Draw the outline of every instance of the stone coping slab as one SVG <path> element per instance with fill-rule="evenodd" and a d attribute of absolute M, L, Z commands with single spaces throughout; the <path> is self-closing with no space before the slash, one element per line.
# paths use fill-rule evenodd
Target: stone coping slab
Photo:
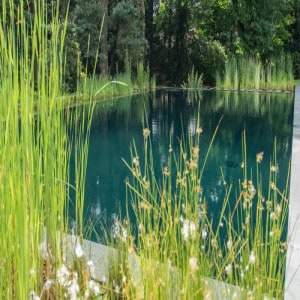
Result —
<path fill-rule="evenodd" d="M 287 262 L 286 269 L 285 294 L 285 300 L 295 300 L 300 299 L 300 86 L 296 86 L 295 89 L 294 112 L 293 135 L 292 153 L 291 170 L 290 195 L 289 213 L 288 242 Z"/>

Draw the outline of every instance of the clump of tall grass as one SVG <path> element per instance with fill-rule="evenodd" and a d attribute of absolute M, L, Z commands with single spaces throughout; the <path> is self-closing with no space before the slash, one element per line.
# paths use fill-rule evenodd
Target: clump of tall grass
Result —
<path fill-rule="evenodd" d="M 231 59 L 225 63 L 225 69 L 224 80 L 223 85 L 224 89 L 238 89 L 238 77 L 237 60 L 234 58 Z"/>
<path fill-rule="evenodd" d="M 136 233 L 127 239 L 127 248 L 135 251 L 131 240 L 136 239 L 136 252 L 141 258 L 141 277 L 143 297 L 148 299 L 196 299 L 207 298 L 216 299 L 220 297 L 231 299 L 256 298 L 283 298 L 286 250 L 287 246 L 284 234 L 288 207 L 287 190 L 279 191 L 276 185 L 276 147 L 270 165 L 270 173 L 267 181 L 262 181 L 259 171 L 259 166 L 263 160 L 263 152 L 258 153 L 256 157 L 256 170 L 249 170 L 247 166 L 246 143 L 245 132 L 243 136 L 243 152 L 244 158 L 241 164 L 242 177 L 236 190 L 223 178 L 225 194 L 220 214 L 211 220 L 205 198 L 205 188 L 201 184 L 205 163 L 214 139 L 215 133 L 204 159 L 204 165 L 199 164 L 202 128 L 198 122 L 194 136 L 190 136 L 188 142 L 180 141 L 180 153 L 174 153 L 171 146 L 167 154 L 168 158 L 159 175 L 154 172 L 154 159 L 151 148 L 150 132 L 149 128 L 144 128 L 144 144 L 143 155 L 134 146 L 132 150 L 132 161 L 126 164 L 132 175 L 132 179 L 127 181 L 128 198 L 133 207 L 137 222 Z M 220 285 L 217 289 L 210 277 L 230 284 L 230 288 Z M 257 172 L 257 179 L 254 183 L 252 173 Z M 268 186 L 267 191 L 263 190 L 264 185 Z M 126 234 L 130 235 L 130 226 Z M 129 216 L 126 223 L 130 224 Z M 123 290 L 125 296 L 127 291 Z"/>
<path fill-rule="evenodd" d="M 73 98 L 77 101 L 87 101 L 92 98 L 96 100 L 101 99 L 114 98 L 112 97 L 127 95 L 131 95 L 135 92 L 146 92 L 152 90 L 153 92 L 156 88 L 156 82 L 155 77 L 150 78 L 149 68 L 145 69 L 143 63 L 139 62 L 136 69 L 136 75 L 133 75 L 131 69 L 131 65 L 128 58 L 128 63 L 125 64 L 125 72 L 119 73 L 112 77 L 108 76 L 104 77 L 100 75 L 86 76 L 80 76 L 82 77 L 78 84 L 78 88 L 76 93 Z M 105 89 L 102 87 L 105 86 Z"/>
<path fill-rule="evenodd" d="M 140 61 L 137 65 L 137 69 L 136 84 L 136 89 L 140 91 L 145 91 L 149 90 L 150 78 L 149 74 L 149 70 L 144 70 L 144 64 L 141 62 Z"/>
<path fill-rule="evenodd" d="M 182 84 L 182 88 L 189 89 L 202 89 L 203 87 L 203 74 L 199 74 L 196 70 L 195 72 L 194 66 L 191 71 L 191 72 L 188 73 L 188 80 Z"/>
<path fill-rule="evenodd" d="M 216 74 L 216 88 L 219 89 L 224 89 L 224 85 L 222 84 L 224 84 L 221 73 L 219 72 L 221 71 L 217 71 Z"/>
<path fill-rule="evenodd" d="M 276 60 L 274 60 L 270 62 L 271 66 L 273 66 L 272 71 L 272 75 L 274 83 L 273 88 L 277 90 L 292 90 L 293 86 L 293 71 L 292 60 L 290 55 L 282 55 Z"/>
<path fill-rule="evenodd" d="M 225 89 L 256 90 L 291 91 L 293 87 L 293 73 L 291 56 L 287 54 L 288 55 L 282 55 L 263 65 L 259 59 L 253 57 L 236 59 L 235 56 L 226 62 L 225 67 L 224 75 L 216 74 L 216 87 Z"/>
<path fill-rule="evenodd" d="M 87 102 L 91 99 L 97 100 L 100 99 L 105 99 L 123 95 L 131 95 L 134 90 L 132 81 L 129 74 L 125 73 L 119 73 L 114 78 L 104 77 L 98 75 L 88 76 L 82 80 L 78 84 L 78 88 L 76 94 L 70 98 L 75 100 L 77 102 Z"/>
<path fill-rule="evenodd" d="M 65 220 L 69 147 L 62 116 L 56 100 L 60 93 L 62 78 L 62 68 L 61 64 L 62 48 L 58 41 L 64 41 L 64 30 L 59 30 L 58 16 L 53 8 L 51 28 L 47 28 L 47 13 L 44 1 L 34 2 L 34 17 L 29 22 L 26 16 L 27 2 L 20 0 L 17 5 L 14 1 L 2 1 L 2 6 L 0 26 L 0 56 L 1 68 L 0 72 L 1 92 L 0 131 L 1 140 L 0 147 L 0 197 L 2 202 L 0 208 L 1 227 L 0 232 L 2 243 L 0 250 L 1 261 L 0 284 L 0 298 L 5 299 L 29 299 L 30 291 L 34 291 L 40 295 L 45 296 L 47 279 L 52 275 L 53 270 L 50 264 L 59 263 L 62 259 L 57 231 L 67 231 Z M 51 39 L 47 38 L 51 29 Z"/>
<path fill-rule="evenodd" d="M 1 224 L 0 233 L 2 242 L 0 249 L 0 299 L 61 299 L 65 297 L 74 298 L 80 291 L 83 296 L 90 274 L 89 267 L 81 260 L 82 254 L 80 237 L 76 237 L 73 254 L 77 260 L 73 266 L 66 267 L 65 235 L 69 229 L 68 213 L 69 181 L 69 168 L 71 145 L 68 135 L 67 126 L 74 121 L 62 108 L 61 98 L 63 83 L 63 48 L 66 29 L 66 24 L 60 24 L 58 8 L 55 3 L 51 7 L 44 1 L 33 1 L 31 8 L 32 18 L 28 18 L 28 1 L 6 1 L 1 2 L 0 35 L 0 79 L 1 85 L 0 134 L 1 138 L 0 149 L 0 216 Z M 75 143 L 76 156 L 76 217 L 74 231 L 78 236 L 82 236 L 83 226 L 82 212 L 84 192 L 83 185 L 85 175 L 86 151 L 86 142 L 80 138 L 80 134 L 87 129 L 81 126 L 76 137 L 80 141 Z"/>

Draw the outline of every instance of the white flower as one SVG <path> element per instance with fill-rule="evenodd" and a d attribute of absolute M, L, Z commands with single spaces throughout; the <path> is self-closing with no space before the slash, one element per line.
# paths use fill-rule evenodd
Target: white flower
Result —
<path fill-rule="evenodd" d="M 270 215 L 270 219 L 273 220 L 276 218 L 276 214 L 273 212 L 271 212 Z"/>
<path fill-rule="evenodd" d="M 197 258 L 195 257 L 191 257 L 189 260 L 189 264 L 192 270 L 194 270 L 194 271 L 198 269 Z"/>
<path fill-rule="evenodd" d="M 80 290 L 78 285 L 77 278 L 78 277 L 76 272 L 74 273 L 73 274 L 73 278 L 68 289 L 68 293 L 70 297 L 70 300 L 77 300 L 77 294 L 79 291 Z"/>
<path fill-rule="evenodd" d="M 282 209 L 280 205 L 278 203 L 276 207 L 276 211 L 279 215 L 281 213 Z"/>
<path fill-rule="evenodd" d="M 100 288 L 98 284 L 93 280 L 89 280 L 89 281 L 88 285 L 90 290 L 92 291 L 95 296 L 98 296 L 100 293 Z"/>
<path fill-rule="evenodd" d="M 70 274 L 70 273 L 65 265 L 63 264 L 59 269 L 58 267 L 56 274 L 56 278 L 59 284 L 65 287 L 67 285 Z"/>
<path fill-rule="evenodd" d="M 142 233 L 144 229 L 144 226 L 141 224 L 139 224 L 138 228 L 140 233 Z"/>
<path fill-rule="evenodd" d="M 194 222 L 190 221 L 189 223 L 190 229 L 190 231 L 193 235 L 194 234 L 196 230 L 196 226 Z"/>
<path fill-rule="evenodd" d="M 229 277 L 232 273 L 232 266 L 233 265 L 229 264 L 225 267 L 225 272 Z"/>
<path fill-rule="evenodd" d="M 193 240 L 196 236 L 196 224 L 192 221 L 185 219 L 182 220 L 183 224 L 181 230 L 181 232 L 185 241 L 186 240 L 189 238 L 190 235 Z"/>
<path fill-rule="evenodd" d="M 185 219 L 183 222 L 183 225 L 181 229 L 181 232 L 183 236 L 184 240 L 187 240 L 189 236 L 189 228 L 188 223 Z"/>
<path fill-rule="evenodd" d="M 44 285 L 44 289 L 47 291 L 49 291 L 50 290 L 53 283 L 52 280 L 47 280 Z"/>
<path fill-rule="evenodd" d="M 93 287 L 93 292 L 95 296 L 99 296 L 100 294 L 100 289 L 99 285 L 95 284 L 94 289 Z"/>
<path fill-rule="evenodd" d="M 75 252 L 75 256 L 76 254 L 77 258 L 79 258 L 83 257 L 84 253 L 82 249 L 81 245 L 78 240 L 76 243 Z"/>
<path fill-rule="evenodd" d="M 216 239 L 212 239 L 211 242 L 212 247 L 216 248 L 218 245 L 218 243 Z"/>
<path fill-rule="evenodd" d="M 121 227 L 122 231 L 122 240 L 125 242 L 127 238 L 127 233 L 128 235 L 127 230 L 127 229 L 123 227 Z"/>
<path fill-rule="evenodd" d="M 126 228 L 122 226 L 122 222 L 119 220 L 118 216 L 114 214 L 112 217 L 113 219 L 112 232 L 114 239 L 120 238 L 123 242 L 127 242 L 126 241 L 128 234 L 127 230 Z"/>
<path fill-rule="evenodd" d="M 134 157 L 132 160 L 133 165 L 136 167 L 140 166 L 139 165 L 139 157 Z"/>
<path fill-rule="evenodd" d="M 256 258 L 253 251 L 251 251 L 249 259 L 249 264 L 254 264 L 256 259 Z"/>
<path fill-rule="evenodd" d="M 206 238 L 208 234 L 207 230 L 202 230 L 202 239 L 206 239 Z"/>
<path fill-rule="evenodd" d="M 92 260 L 89 260 L 87 263 L 87 265 L 89 269 L 90 275 L 93 277 L 95 277 L 95 268 L 94 264 Z"/>
<path fill-rule="evenodd" d="M 232 247 L 232 241 L 230 240 L 227 241 L 227 247 L 229 251 Z"/>
<path fill-rule="evenodd" d="M 31 300 L 40 300 L 40 297 L 36 295 L 35 291 L 30 291 L 29 296 Z"/>
<path fill-rule="evenodd" d="M 121 286 L 117 285 L 115 287 L 115 293 L 118 294 L 120 293 L 120 287 Z"/>
<path fill-rule="evenodd" d="M 35 271 L 32 267 L 32 270 L 31 268 L 29 273 L 31 277 L 33 277 L 35 273 Z"/>

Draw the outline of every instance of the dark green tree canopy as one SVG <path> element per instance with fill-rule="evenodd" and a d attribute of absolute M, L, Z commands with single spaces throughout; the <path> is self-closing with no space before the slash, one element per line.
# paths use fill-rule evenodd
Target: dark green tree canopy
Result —
<path fill-rule="evenodd" d="M 96 73 L 105 75 L 123 71 L 127 55 L 131 63 L 131 68 L 136 68 L 138 62 L 143 62 L 145 66 L 149 65 L 152 76 L 156 75 L 159 81 L 179 84 L 186 80 L 188 72 L 194 67 L 197 72 L 202 73 L 205 84 L 213 85 L 215 80 L 215 74 L 223 68 L 226 60 L 233 56 L 244 57 L 255 57 L 267 62 L 284 52 L 289 52 L 293 60 L 295 75 L 300 77 L 300 0 L 274 0 L 264 1 L 242 0 L 90 0 L 59 0 L 61 20 L 68 12 L 69 26 L 67 34 L 67 47 L 73 51 L 68 64 L 73 69 L 77 62 L 73 61 L 80 55 L 82 65 L 86 67 L 88 73 L 92 73 L 96 62 Z M 17 12 L 19 8 L 19 0 L 14 0 L 14 16 L 8 14 L 9 8 L 5 1 L 1 1 L 0 6 L 2 17 L 7 19 L 7 26 L 17 23 Z M 28 0 L 24 8 L 27 23 L 34 19 L 34 12 L 36 1 Z M 48 0 L 47 4 L 49 9 L 49 23 L 51 20 L 51 8 L 58 0 Z"/>
<path fill-rule="evenodd" d="M 75 28 L 75 32 L 76 40 L 78 41 L 82 55 L 83 64 L 88 67 L 89 72 L 93 70 L 94 65 L 98 66 L 98 71 L 101 72 L 98 64 L 100 60 L 100 42 L 101 26 L 104 16 L 104 11 L 102 1 L 96 0 L 84 1 L 86 0 L 77 0 L 74 11 L 73 17 Z"/>
<path fill-rule="evenodd" d="M 111 31 L 110 42 L 110 51 L 114 53 L 111 60 L 112 64 L 117 64 L 121 69 L 124 67 L 124 63 L 127 52 L 134 66 L 139 61 L 143 61 L 145 53 L 146 41 L 143 32 L 144 21 L 141 16 L 141 9 L 134 4 L 138 1 L 121 1 L 114 7 L 110 16 Z"/>

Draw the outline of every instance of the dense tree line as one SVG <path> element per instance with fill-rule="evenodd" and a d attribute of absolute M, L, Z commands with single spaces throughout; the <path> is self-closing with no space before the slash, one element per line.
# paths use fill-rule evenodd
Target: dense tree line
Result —
<path fill-rule="evenodd" d="M 244 0 L 111 0 L 59 0 L 62 19 L 68 11 L 68 28 L 66 40 L 66 79 L 70 89 L 74 88 L 78 66 L 82 72 L 89 74 L 94 72 L 104 75 L 112 75 L 124 71 L 126 60 L 130 59 L 130 65 L 133 71 L 137 68 L 138 62 L 143 62 L 145 66 L 149 66 L 151 75 L 156 75 L 159 82 L 164 83 L 180 84 L 186 79 L 189 71 L 194 67 L 197 72 L 203 74 L 204 83 L 208 85 L 214 85 L 216 72 L 222 72 L 226 60 L 233 56 L 238 58 L 252 56 L 258 58 L 265 64 L 285 52 L 292 54 L 295 76 L 300 78 L 300 0 L 272 0 L 266 1 Z M 29 16 L 34 13 L 34 1 L 28 1 Z M 48 1 L 49 8 L 55 1 Z"/>

